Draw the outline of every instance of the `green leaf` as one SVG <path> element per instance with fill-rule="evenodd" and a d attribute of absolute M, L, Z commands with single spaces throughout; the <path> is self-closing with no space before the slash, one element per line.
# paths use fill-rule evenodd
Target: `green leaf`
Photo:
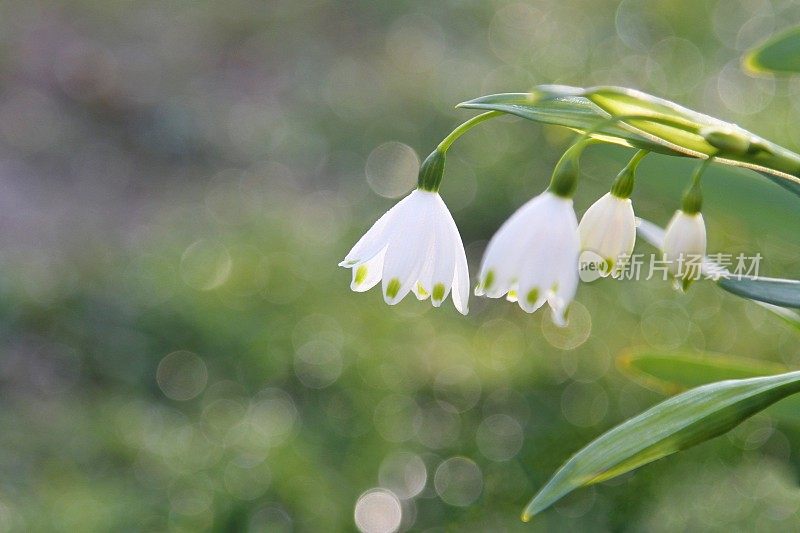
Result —
<path fill-rule="evenodd" d="M 638 353 L 626 353 L 617 358 L 617 365 L 620 371 L 639 384 L 654 391 L 666 394 L 675 394 L 690 388 L 727 379 L 739 379 L 783 373 L 789 371 L 784 364 L 723 354 L 707 353 L 660 353 L 647 351 Z M 800 426 L 800 397 L 787 400 L 769 408 L 767 413 L 787 422 Z"/>
<path fill-rule="evenodd" d="M 754 72 L 772 72 L 793 73 L 800 72 L 800 27 L 795 27 L 770 39 L 760 46 L 749 52 L 744 58 L 743 62 L 746 68 Z"/>
<path fill-rule="evenodd" d="M 612 116 L 634 116 L 651 117 L 652 120 L 632 119 L 626 122 L 638 129 L 665 141 L 690 155 L 714 156 L 722 163 L 761 170 L 768 169 L 769 173 L 785 175 L 788 181 L 800 186 L 797 176 L 800 171 L 800 155 L 756 135 L 738 126 L 689 109 L 672 102 L 640 91 L 617 87 L 597 87 L 584 90 L 586 97 Z M 672 121 L 672 126 L 665 124 L 666 119 Z"/>
<path fill-rule="evenodd" d="M 670 101 L 635 90 L 617 87 L 598 87 L 586 89 L 574 87 L 553 85 L 536 86 L 530 93 L 509 93 L 484 96 L 457 105 L 463 108 L 499 111 L 543 123 L 561 125 L 586 134 L 599 141 L 652 151 L 668 155 L 701 158 L 713 156 L 718 163 L 752 169 L 765 174 L 791 191 L 800 194 L 800 155 L 764 139 L 735 125 L 689 109 Z"/>
<path fill-rule="evenodd" d="M 764 176 L 771 181 L 793 193 L 800 196 L 800 183 L 795 182 L 784 179 L 766 172 L 759 172 Z"/>
<path fill-rule="evenodd" d="M 603 126 L 591 134 L 592 138 L 615 144 L 675 155 L 674 151 L 620 126 L 612 124 L 602 125 L 610 119 L 609 115 L 585 98 L 572 96 L 567 93 L 559 94 L 548 92 L 545 97 L 531 93 L 505 93 L 486 96 L 458 104 L 460 108 L 500 111 L 540 123 L 565 126 L 581 133 Z"/>
<path fill-rule="evenodd" d="M 732 277 L 728 278 L 722 278 L 717 282 L 722 288 L 736 295 L 766 303 L 783 307 L 800 308 L 800 281 L 795 280 L 771 278 L 741 278 Z"/>
<path fill-rule="evenodd" d="M 661 99 L 639 91 L 615 87 L 598 87 L 584 90 L 584 96 L 612 116 L 638 116 L 644 118 L 627 120 L 626 123 L 681 148 L 704 155 L 713 155 L 718 151 L 699 133 L 704 126 L 725 127 L 723 122 L 687 109 L 667 100 Z M 673 125 L 663 124 L 665 119 L 672 119 Z M 645 118 L 660 119 L 661 123 Z"/>
<path fill-rule="evenodd" d="M 757 301 L 753 302 L 766 309 L 783 320 L 787 324 L 800 331 L 800 315 L 798 312 L 782 307 Z"/>
<path fill-rule="evenodd" d="M 690 388 L 726 379 L 737 379 L 778 374 L 788 371 L 784 364 L 723 354 L 707 353 L 664 353 L 645 351 L 624 353 L 617 358 L 617 366 L 622 372 L 647 388 L 667 394 L 675 394 Z"/>
<path fill-rule="evenodd" d="M 522 517 L 526 522 L 575 489 L 608 480 L 676 452 L 709 440 L 730 430 L 746 419 L 787 396 L 800 391 L 800 371 L 772 376 L 724 381 L 702 386 L 670 398 L 607 432 L 579 451 L 563 465 L 527 506 Z"/>

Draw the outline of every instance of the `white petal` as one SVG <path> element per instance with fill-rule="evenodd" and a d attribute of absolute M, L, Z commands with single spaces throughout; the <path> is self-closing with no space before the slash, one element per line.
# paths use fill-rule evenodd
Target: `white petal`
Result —
<path fill-rule="evenodd" d="M 382 272 L 386 248 L 380 251 L 371 259 L 352 267 L 352 275 L 351 290 L 358 292 L 364 292 L 375 286 L 381 279 Z"/>
<path fill-rule="evenodd" d="M 460 257 L 457 258 L 455 276 L 452 289 L 452 298 L 455 308 L 463 315 L 467 315 L 469 311 L 469 296 L 470 284 L 467 260 L 462 246 L 460 253 Z"/>
<path fill-rule="evenodd" d="M 432 227 L 428 249 L 425 253 L 424 263 L 417 277 L 417 281 L 413 285 L 412 290 L 419 301 L 425 300 L 431 296 L 433 282 L 432 281 L 434 273 L 442 247 L 441 238 L 437 233 L 436 229 Z M 439 223 L 434 219 L 431 224 L 435 226 Z"/>
<path fill-rule="evenodd" d="M 578 270 L 578 259 L 580 251 L 580 239 L 577 227 L 577 220 L 571 204 L 563 203 L 560 207 L 555 237 L 557 244 L 552 256 L 552 260 L 555 267 L 555 277 L 547 298 L 548 304 L 551 308 L 554 324 L 561 326 L 566 326 L 565 312 L 575 295 L 579 281 Z"/>
<path fill-rule="evenodd" d="M 415 191 L 409 197 L 412 201 L 398 218 L 393 221 L 392 233 L 387 248 L 382 275 L 382 288 L 386 304 L 393 305 L 402 300 L 414 286 L 430 254 L 430 246 L 433 240 L 433 232 L 431 226 L 433 212 L 431 198 L 427 197 L 423 191 Z M 419 192 L 423 195 L 414 195 Z"/>
<path fill-rule="evenodd" d="M 613 277 L 618 277 L 625 268 L 623 261 L 633 253 L 636 237 L 636 220 L 633 209 L 632 204 L 628 203 L 625 209 L 621 211 L 620 215 L 621 219 L 619 223 L 620 240 L 616 255 L 616 264 L 611 273 Z"/>
<path fill-rule="evenodd" d="M 580 222 L 579 227 L 582 249 L 597 252 L 599 253 L 599 242 L 601 241 L 610 217 L 613 212 L 613 207 L 610 193 L 609 192 L 590 206 L 584 214 Z"/>
<path fill-rule="evenodd" d="M 452 297 L 454 305 L 459 312 L 464 315 L 468 314 L 469 304 L 470 281 L 467 260 L 462 240 L 455 224 L 451 219 L 455 242 L 454 244 L 455 258 L 455 273 L 452 290 Z"/>
<path fill-rule="evenodd" d="M 500 228 L 491 239 L 483 257 L 479 278 L 479 287 L 476 291 L 476 295 L 485 295 L 492 298 L 497 298 L 507 294 L 513 284 L 517 282 L 521 274 L 522 259 L 528 248 L 527 243 L 535 241 L 538 235 L 532 233 L 542 228 L 543 224 L 538 222 L 546 208 L 549 193 L 544 193 L 529 201 L 517 210 Z"/>
<path fill-rule="evenodd" d="M 664 233 L 664 229 L 653 223 L 644 219 L 636 218 L 636 224 L 637 232 L 648 242 L 653 246 L 659 249 L 663 249 Z"/>
<path fill-rule="evenodd" d="M 531 228 L 531 233 L 539 237 L 527 244 L 530 248 L 525 257 L 523 273 L 519 281 L 519 304 L 526 312 L 532 312 L 541 307 L 545 300 L 550 300 L 558 289 L 559 279 L 567 273 L 577 275 L 577 255 L 579 244 L 576 220 L 571 201 L 554 197 L 554 201 L 549 201 L 541 207 L 546 223 L 539 222 L 538 227 Z"/>
<path fill-rule="evenodd" d="M 603 259 L 615 266 L 611 271 L 602 272 L 603 275 L 619 275 L 622 256 L 628 256 L 632 252 L 635 241 L 635 218 L 631 201 L 627 199 L 623 199 L 607 193 L 592 205 L 584 215 L 578 227 L 581 239 L 581 249 L 591 251 L 599 255 Z"/>
<path fill-rule="evenodd" d="M 565 316 L 567 308 L 574 298 L 579 284 L 579 277 L 577 269 L 578 255 L 576 246 L 575 253 L 572 254 L 571 259 L 567 257 L 564 262 L 556 281 L 556 289 L 548 298 L 548 304 L 551 308 L 554 323 L 562 327 L 567 325 L 566 316 Z"/>
<path fill-rule="evenodd" d="M 551 243 L 547 240 L 540 240 L 529 246 L 522 264 L 522 273 L 519 279 L 516 290 L 517 291 L 516 300 L 521 308 L 528 313 L 532 313 L 542 306 L 546 299 L 550 286 L 553 282 L 555 269 L 549 258 L 548 254 Z"/>
<path fill-rule="evenodd" d="M 666 230 L 663 242 L 663 249 L 666 259 L 671 262 L 670 268 L 673 273 L 678 273 L 679 261 L 689 261 L 694 256 L 704 256 L 706 249 L 706 233 L 704 221 L 701 213 L 687 214 L 680 210 L 675 213 Z"/>
<path fill-rule="evenodd" d="M 431 294 L 431 303 L 438 308 L 450 292 L 454 275 L 455 261 L 454 248 L 447 219 L 439 211 L 433 221 L 434 239 L 434 244 L 431 250 L 431 272 L 420 280 L 426 290 Z"/>
<path fill-rule="evenodd" d="M 394 226 L 393 219 L 404 216 L 404 211 L 409 201 L 413 199 L 414 191 L 396 204 L 388 211 L 381 216 L 359 240 L 353 247 L 339 266 L 350 267 L 367 261 L 373 257 L 386 246 L 391 237 Z"/>

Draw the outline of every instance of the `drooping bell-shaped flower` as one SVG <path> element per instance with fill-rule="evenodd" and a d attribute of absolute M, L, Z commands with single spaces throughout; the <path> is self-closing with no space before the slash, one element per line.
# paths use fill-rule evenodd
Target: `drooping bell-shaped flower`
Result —
<path fill-rule="evenodd" d="M 602 260 L 600 274 L 604 276 L 611 275 L 616 278 L 624 267 L 624 263 L 633 250 L 635 242 L 636 228 L 635 216 L 630 198 L 621 198 L 611 193 L 607 193 L 593 204 L 586 212 L 582 218 L 578 227 L 581 243 L 581 250 L 596 253 Z"/>
<path fill-rule="evenodd" d="M 546 302 L 550 305 L 554 324 L 566 326 L 566 312 L 576 292 L 579 280 L 578 265 L 580 241 L 572 199 L 579 174 L 579 159 L 586 142 L 578 142 L 564 154 L 554 170 L 548 190 L 535 197 L 519 208 L 501 227 L 490 240 L 482 261 L 476 295 L 497 298 L 504 296 L 510 301 L 517 302 L 523 310 L 532 314 Z"/>
<path fill-rule="evenodd" d="M 404 198 L 380 218 L 355 245 L 339 265 L 352 269 L 351 289 L 358 292 L 367 291 L 381 281 L 384 298 L 389 305 L 395 305 L 412 290 L 420 301 L 430 297 L 434 306 L 439 307 L 452 290 L 452 299 L 457 310 L 463 314 L 468 313 L 469 277 L 466 256 L 459 232 L 451 215 L 437 191 L 417 189 Z"/>
<path fill-rule="evenodd" d="M 603 276 L 611 275 L 616 278 L 622 271 L 634 247 L 636 234 L 636 221 L 630 196 L 633 189 L 636 169 L 641 160 L 647 155 L 647 151 L 639 151 L 619 174 L 616 178 L 610 192 L 599 199 L 586 211 L 579 224 L 582 250 L 594 253 L 600 265 L 599 273 Z"/>
<path fill-rule="evenodd" d="M 673 275 L 678 279 L 684 289 L 700 276 L 704 256 L 706 252 L 706 230 L 703 217 L 700 212 L 690 213 L 678 209 L 673 216 L 666 229 L 663 244 L 664 259 L 669 262 L 668 266 Z"/>
<path fill-rule="evenodd" d="M 710 160 L 706 160 L 696 171 L 691 185 L 683 195 L 681 209 L 676 211 L 666 228 L 663 244 L 664 259 L 668 262 L 668 268 L 674 276 L 679 287 L 686 290 L 693 281 L 700 278 L 707 244 L 705 223 L 701 212 L 702 200 L 700 185 L 700 176 Z"/>
<path fill-rule="evenodd" d="M 571 199 L 546 191 L 523 205 L 508 219 L 491 239 L 483 259 L 480 272 L 480 282 L 475 291 L 475 295 L 483 295 L 493 298 L 505 296 L 511 301 L 517 301 L 522 309 L 530 313 L 538 309 L 546 302 L 551 306 L 554 323 L 561 325 L 566 325 L 566 311 L 575 294 L 578 284 L 578 259 L 580 248 L 576 217 Z"/>

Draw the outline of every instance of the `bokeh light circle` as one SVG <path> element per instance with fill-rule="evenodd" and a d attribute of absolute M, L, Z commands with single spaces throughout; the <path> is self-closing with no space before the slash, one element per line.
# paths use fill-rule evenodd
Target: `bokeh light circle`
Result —
<path fill-rule="evenodd" d="M 401 524 L 402 518 L 402 509 L 399 499 L 391 491 L 384 489 L 373 489 L 361 494 L 356 503 L 354 515 L 355 524 L 362 533 L 391 533 L 397 531 Z"/>
<path fill-rule="evenodd" d="M 473 369 L 467 366 L 454 366 L 442 370 L 437 376 L 434 383 L 434 392 L 441 405 L 446 408 L 454 408 L 459 412 L 467 411 L 476 405 L 480 398 L 481 392 L 481 384 L 480 379 Z"/>
<path fill-rule="evenodd" d="M 692 328 L 692 322 L 688 314 L 683 306 L 668 300 L 653 302 L 642 314 L 640 322 L 640 328 L 645 339 L 652 347 L 660 349 L 673 349 L 677 348 L 686 341 Z"/>
<path fill-rule="evenodd" d="M 563 350 L 571 350 L 580 346 L 588 339 L 592 329 L 592 321 L 590 313 L 584 305 L 577 301 L 573 301 L 570 305 L 568 313 L 568 324 L 564 327 L 557 326 L 549 316 L 542 320 L 542 333 L 547 342 L 556 348 Z"/>
<path fill-rule="evenodd" d="M 177 351 L 169 354 L 162 359 L 157 367 L 156 378 L 159 387 L 168 398 L 180 401 L 185 401 L 196 397 L 205 389 L 208 379 L 208 372 L 204 360 L 190 351 Z"/>
<path fill-rule="evenodd" d="M 488 459 L 499 462 L 506 461 L 512 458 L 521 450 L 523 443 L 523 431 L 519 422 L 510 416 L 503 414 L 495 414 L 487 417 L 482 421 L 477 430 L 476 439 L 479 450 Z"/>
<path fill-rule="evenodd" d="M 379 481 L 382 487 L 389 489 L 399 498 L 403 500 L 413 498 L 424 490 L 427 480 L 427 469 L 424 462 L 418 455 L 407 452 L 396 452 L 386 457 L 381 464 L 379 471 Z"/>
<path fill-rule="evenodd" d="M 290 533 L 294 530 L 292 520 L 288 513 L 283 509 L 276 505 L 268 505 L 255 511 L 251 516 L 249 522 L 249 531 L 254 532 L 286 533 Z"/>
<path fill-rule="evenodd" d="M 583 384 L 579 383 L 572 383 L 563 391 L 561 404 L 564 417 L 572 424 L 579 427 L 589 427 L 601 422 L 608 412 L 609 400 L 605 389 L 596 383 Z"/>
<path fill-rule="evenodd" d="M 469 458 L 458 456 L 445 460 L 437 467 L 434 477 L 434 485 L 437 495 L 446 503 L 454 506 L 465 507 L 476 501 L 480 496 L 483 486 L 483 475 L 477 464 Z"/>
<path fill-rule="evenodd" d="M 317 340 L 306 343 L 295 352 L 294 363 L 295 373 L 300 381 L 309 388 L 320 389 L 327 387 L 334 383 L 342 373 L 343 363 L 341 354 L 338 348 L 333 344 L 323 340 Z"/>
<path fill-rule="evenodd" d="M 215 289 L 221 285 L 228 279 L 233 265 L 231 257 L 226 247 L 218 242 L 206 239 L 199 239 L 186 248 L 181 258 L 180 265 L 180 274 L 183 281 L 192 288 L 204 291 Z"/>
<path fill-rule="evenodd" d="M 397 198 L 412 189 L 416 182 L 420 163 L 416 152 L 408 145 L 393 140 L 382 144 L 375 148 L 368 156 L 365 168 L 367 181 L 370 187 L 375 193 L 388 198 Z"/>
<path fill-rule="evenodd" d="M 291 396 L 282 389 L 274 388 L 266 388 L 258 393 L 252 400 L 248 415 L 249 422 L 265 446 L 277 446 L 285 442 L 290 436 L 299 417 L 296 405 Z"/>

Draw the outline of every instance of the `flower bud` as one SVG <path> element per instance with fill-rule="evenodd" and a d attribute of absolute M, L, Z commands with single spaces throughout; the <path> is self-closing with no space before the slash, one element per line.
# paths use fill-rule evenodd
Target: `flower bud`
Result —
<path fill-rule="evenodd" d="M 677 210 L 666 229 L 663 244 L 664 257 L 669 263 L 669 270 L 676 278 L 683 290 L 687 289 L 693 280 L 699 279 L 703 261 L 706 251 L 706 230 L 703 217 L 700 212 L 687 213 L 682 210 Z"/>
<path fill-rule="evenodd" d="M 614 277 L 618 276 L 624 266 L 624 261 L 633 251 L 635 240 L 635 218 L 631 200 L 627 198 L 621 198 L 611 193 L 607 193 L 593 204 L 586 212 L 582 218 L 578 227 L 582 251 L 590 251 L 599 255 L 603 260 L 600 271 L 601 275 L 606 276 L 610 274 Z"/>

